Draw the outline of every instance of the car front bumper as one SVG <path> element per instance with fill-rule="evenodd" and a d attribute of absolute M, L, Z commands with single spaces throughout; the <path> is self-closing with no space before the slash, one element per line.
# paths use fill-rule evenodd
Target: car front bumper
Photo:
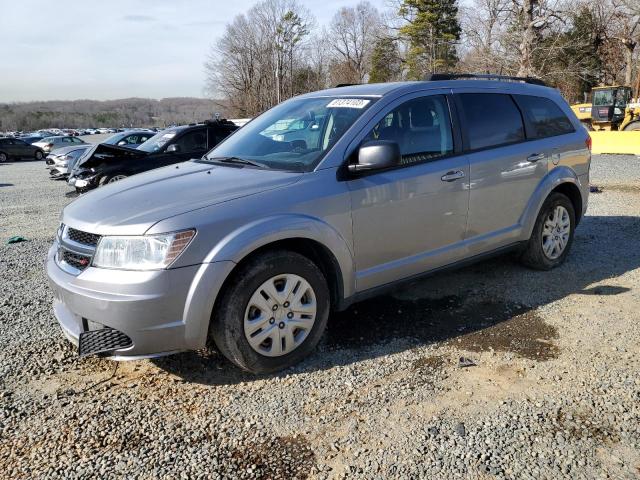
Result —
<path fill-rule="evenodd" d="M 234 262 L 218 262 L 171 269 L 141 272 L 116 270 L 88 267 L 76 276 L 61 269 L 56 262 L 57 243 L 54 243 L 48 254 L 46 269 L 50 285 L 54 293 L 53 311 L 66 337 L 77 346 L 81 333 L 110 327 L 125 334 L 131 339 L 130 347 L 109 351 L 106 355 L 117 360 L 155 357 L 179 351 L 203 348 L 206 344 L 209 321 L 216 296 L 225 278 L 234 266 Z"/>

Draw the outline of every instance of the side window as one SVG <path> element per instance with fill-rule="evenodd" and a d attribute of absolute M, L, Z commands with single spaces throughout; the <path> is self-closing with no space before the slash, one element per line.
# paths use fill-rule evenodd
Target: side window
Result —
<path fill-rule="evenodd" d="M 532 138 L 542 138 L 560 135 L 575 132 L 574 128 L 570 121 L 558 106 L 551 100 L 547 98 L 525 95 L 517 95 L 516 98 L 519 104 L 529 119 L 533 126 Z"/>
<path fill-rule="evenodd" d="M 465 119 L 470 150 L 474 150 L 504 145 L 525 140 L 524 126 L 520 112 L 510 95 L 505 94 L 475 93 L 459 94 Z"/>
<path fill-rule="evenodd" d="M 402 157 L 402 164 L 418 163 L 437 159 L 453 153 L 453 144 L 451 122 L 446 97 L 441 94 L 412 99 L 404 103 L 387 114 L 371 131 L 365 138 L 364 142 L 376 140 L 390 140 L 398 143 Z"/>
<path fill-rule="evenodd" d="M 185 134 L 176 141 L 176 143 L 180 148 L 179 152 L 185 153 L 192 152 L 200 150 L 207 150 L 206 139 L 206 131 L 203 129 L 199 129 Z"/>
<path fill-rule="evenodd" d="M 63 137 L 62 139 L 62 143 L 73 143 L 73 138 L 71 137 Z"/>

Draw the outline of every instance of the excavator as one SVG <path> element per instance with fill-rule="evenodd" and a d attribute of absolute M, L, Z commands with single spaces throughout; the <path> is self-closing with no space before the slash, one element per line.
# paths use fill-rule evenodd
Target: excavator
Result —
<path fill-rule="evenodd" d="M 620 85 L 611 86 L 594 87 L 591 92 L 591 103 L 584 103 L 572 105 L 572 110 L 587 129 L 592 137 L 593 153 L 630 154 L 640 155 L 640 101 L 632 99 L 632 87 Z"/>

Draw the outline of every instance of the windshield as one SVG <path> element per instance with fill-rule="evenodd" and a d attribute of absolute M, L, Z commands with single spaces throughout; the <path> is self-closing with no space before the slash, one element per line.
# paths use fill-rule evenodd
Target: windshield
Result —
<path fill-rule="evenodd" d="M 593 98 L 593 106 L 610 106 L 614 104 L 614 91 L 610 89 L 608 90 L 598 90 L 594 91 Z"/>
<path fill-rule="evenodd" d="M 158 151 L 175 136 L 177 132 L 174 130 L 165 130 L 155 135 L 137 147 L 138 150 L 142 150 L 149 153 L 157 152 Z"/>
<path fill-rule="evenodd" d="M 253 161 L 268 168 L 299 171 L 307 171 L 312 169 L 364 111 L 374 103 L 375 99 L 363 98 L 321 97 L 290 100 L 277 106 L 261 115 L 243 127 L 209 153 L 206 158 L 213 161 L 230 157 Z"/>
<path fill-rule="evenodd" d="M 105 140 L 102 143 L 110 145 L 115 145 L 126 135 L 123 133 L 118 133 L 109 137 Z"/>

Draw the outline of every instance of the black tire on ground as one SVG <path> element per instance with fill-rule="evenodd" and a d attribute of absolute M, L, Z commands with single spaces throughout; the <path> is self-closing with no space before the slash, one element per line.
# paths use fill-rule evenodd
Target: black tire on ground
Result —
<path fill-rule="evenodd" d="M 44 157 L 44 152 L 40 150 L 37 150 L 34 155 L 36 160 L 42 160 Z"/>
<path fill-rule="evenodd" d="M 258 254 L 239 267 L 228 281 L 212 313 L 209 331 L 209 337 L 224 356 L 237 366 L 252 373 L 259 374 L 274 372 L 291 366 L 299 362 L 313 351 L 324 333 L 330 310 L 330 297 L 326 280 L 318 266 L 306 257 L 296 253 L 284 250 L 278 250 Z M 245 337 L 244 328 L 244 319 L 247 305 L 255 291 L 265 282 L 274 276 L 285 273 L 294 274 L 304 278 L 312 287 L 316 297 L 317 309 L 315 322 L 304 342 L 294 350 L 282 356 L 270 357 L 262 355 L 253 349 Z"/>
<path fill-rule="evenodd" d="M 637 121 L 634 121 L 625 126 L 624 131 L 639 131 L 640 129 L 640 121 L 636 120 Z"/>
<path fill-rule="evenodd" d="M 0 152 L 0 163 L 3 163 L 8 161 L 9 160 L 9 156 L 5 153 L 4 152 Z"/>
<path fill-rule="evenodd" d="M 541 208 L 537 218 L 530 238 L 522 254 L 521 260 L 523 264 L 531 268 L 539 270 L 550 270 L 559 266 L 564 262 L 571 248 L 574 236 L 576 223 L 574 206 L 568 197 L 560 193 L 552 193 L 545 201 Z M 543 229 L 545 221 L 551 216 L 557 206 L 561 206 L 565 208 L 569 214 L 570 226 L 569 237 L 565 247 L 561 254 L 555 259 L 550 258 L 543 252 Z"/>
<path fill-rule="evenodd" d="M 105 175 L 100 178 L 98 184 L 99 188 L 107 184 L 112 183 L 121 179 L 126 178 L 126 176 L 124 175 L 116 174 L 113 174 L 109 175 Z M 120 178 L 115 178 L 117 177 L 122 177 Z"/>

